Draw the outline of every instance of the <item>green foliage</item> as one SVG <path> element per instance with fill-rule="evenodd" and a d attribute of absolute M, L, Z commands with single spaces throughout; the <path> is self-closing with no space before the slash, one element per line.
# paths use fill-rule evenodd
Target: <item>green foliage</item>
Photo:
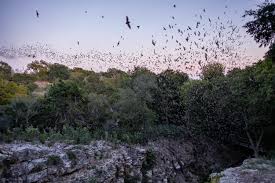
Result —
<path fill-rule="evenodd" d="M 9 80 L 12 76 L 12 70 L 11 66 L 10 66 L 6 63 L 2 61 L 0 61 L 0 79 L 2 79 Z"/>
<path fill-rule="evenodd" d="M 148 170 L 152 170 L 154 167 L 156 163 L 156 157 L 153 151 L 151 150 L 147 150 L 146 152 L 145 159 L 142 164 L 141 171 L 143 175 L 144 178 L 143 178 L 142 182 L 148 182 L 148 177 L 147 179 L 146 173 Z"/>
<path fill-rule="evenodd" d="M 67 151 L 66 154 L 68 158 L 74 166 L 75 165 L 77 164 L 77 157 L 73 151 Z"/>
<path fill-rule="evenodd" d="M 244 70 L 233 73 L 228 77 L 217 78 L 210 81 L 206 81 L 196 82 L 192 87 L 188 86 L 183 86 L 184 101 L 186 116 L 185 114 L 188 130 L 194 134 L 210 137 L 217 141 L 236 144 L 243 143 L 247 143 L 253 146 L 261 142 L 261 135 L 265 126 L 273 125 L 271 117 L 274 104 L 273 100 L 274 96 L 274 91 L 272 85 L 272 79 L 275 73 L 270 61 L 267 60 L 252 67 L 249 67 Z M 252 139 L 248 136 L 256 137 Z M 243 139 L 248 139 L 245 141 L 241 140 Z"/>
<path fill-rule="evenodd" d="M 70 73 L 70 77 L 69 79 L 76 82 L 81 86 L 84 86 L 85 81 L 87 78 L 92 72 L 93 71 L 88 71 L 81 68 L 74 68 L 68 73 Z"/>
<path fill-rule="evenodd" d="M 70 140 L 74 143 L 79 144 L 86 144 L 90 143 L 91 139 L 92 139 L 91 134 L 88 129 L 84 127 L 85 128 L 77 127 L 79 128 L 75 128 L 67 126 L 63 129 L 62 133 L 63 137 L 61 137 L 65 140 Z"/>
<path fill-rule="evenodd" d="M 250 35 L 254 36 L 255 41 L 261 44 L 260 46 L 267 46 L 272 44 L 275 40 L 275 13 L 274 15 L 275 7 L 275 3 L 270 2 L 266 2 L 258 6 L 258 9 L 254 10 L 250 10 L 246 11 L 244 17 L 247 16 L 252 16 L 253 20 L 246 23 L 244 27 L 247 28 L 247 33 L 252 34 Z"/>
<path fill-rule="evenodd" d="M 144 67 L 135 67 L 134 70 L 129 74 L 134 78 L 139 75 L 153 75 L 155 74 L 146 68 Z"/>
<path fill-rule="evenodd" d="M 189 80 L 188 74 L 177 71 L 169 70 L 167 70 L 163 72 L 159 75 L 163 78 L 162 79 L 168 80 L 173 83 L 174 86 L 179 87 L 185 83 L 185 82 Z"/>
<path fill-rule="evenodd" d="M 192 88 L 196 86 L 197 85 L 198 85 L 204 81 L 198 80 L 190 80 L 186 82 L 180 87 L 180 90 L 181 98 L 184 104 L 188 101 L 188 94 Z"/>
<path fill-rule="evenodd" d="M 205 183 L 219 183 L 222 176 L 221 174 L 216 174 L 210 177 L 209 176 L 209 180 Z"/>
<path fill-rule="evenodd" d="M 8 130 L 4 133 L 0 141 L 9 142 L 15 140 L 21 140 L 31 142 L 36 142 L 38 141 L 42 143 L 45 143 L 46 141 L 51 142 L 64 142 L 72 144 L 88 144 L 95 137 L 91 136 L 93 135 L 90 131 L 85 128 L 80 128 L 65 127 L 63 131 L 61 132 L 57 132 L 54 130 L 42 131 L 37 128 L 31 126 L 25 129 L 25 130 L 21 128 L 13 128 L 12 131 Z"/>
<path fill-rule="evenodd" d="M 158 123 L 171 124 L 182 125 L 183 123 L 184 112 L 179 89 L 183 83 L 187 81 L 188 79 L 187 74 L 175 72 L 173 71 L 168 70 L 164 72 L 159 74 L 157 80 L 158 87 L 155 93 L 153 107 L 156 112 L 158 115 Z"/>
<path fill-rule="evenodd" d="M 109 78 L 120 78 L 127 77 L 127 73 L 121 70 L 119 70 L 114 68 L 110 68 L 106 71 L 108 72 L 104 72 L 100 74 L 103 76 Z"/>
<path fill-rule="evenodd" d="M 38 112 L 35 125 L 37 126 L 46 127 L 45 124 L 49 127 L 53 127 L 59 130 L 66 124 L 70 125 L 75 126 L 83 120 L 83 115 L 82 117 L 83 112 L 82 108 L 85 107 L 81 104 L 84 104 L 84 98 L 81 90 L 75 82 L 68 81 L 68 82 L 59 81 L 52 86 L 45 97 L 41 102 L 41 107 Z M 44 121 L 42 125 L 40 120 Z"/>
<path fill-rule="evenodd" d="M 17 97 L 27 96 L 27 88 L 25 86 L 16 84 L 15 82 L 5 80 L 1 79 L 0 80 L 0 105 L 8 104 L 11 100 Z"/>
<path fill-rule="evenodd" d="M 14 81 L 14 82 L 26 85 L 27 84 L 30 82 L 34 82 L 36 79 L 33 75 L 26 73 L 14 73 L 13 78 L 12 76 L 12 81 Z"/>
<path fill-rule="evenodd" d="M 77 159 L 77 158 L 74 152 L 70 151 L 67 151 L 66 153 L 67 155 L 69 160 L 74 161 Z"/>
<path fill-rule="evenodd" d="M 25 85 L 31 93 L 33 91 L 38 87 L 34 83 L 36 79 L 34 75 L 32 75 L 25 73 L 16 73 L 12 76 L 11 80 L 16 83 L 18 84 Z"/>
<path fill-rule="evenodd" d="M 50 155 L 49 157 L 48 155 L 47 164 L 49 166 L 54 166 L 59 165 L 63 163 L 62 159 L 58 156 L 56 155 Z"/>
<path fill-rule="evenodd" d="M 155 120 L 155 113 L 147 107 L 146 103 L 140 99 L 136 93 L 131 89 L 121 89 L 119 93 L 120 98 L 114 107 L 116 112 L 115 115 L 117 119 L 119 126 L 120 127 L 125 128 L 131 131 L 138 131 L 144 129 L 149 125 Z"/>
<path fill-rule="evenodd" d="M 190 87 L 186 93 L 184 104 L 185 106 L 185 116 L 187 128 L 195 135 L 206 135 L 210 137 L 214 138 L 218 140 L 222 140 L 223 136 L 226 139 L 231 132 L 229 129 L 225 128 L 232 119 L 230 118 L 232 113 L 233 105 L 231 108 L 230 97 L 230 91 L 228 87 L 226 79 L 219 79 L 211 82 L 207 81 L 194 82 L 191 89 Z M 237 129 L 238 126 L 231 125 Z"/>
<path fill-rule="evenodd" d="M 267 59 L 269 59 L 273 60 L 274 63 L 275 61 L 275 43 L 274 43 L 270 45 L 269 49 L 265 55 L 266 60 Z"/>
<path fill-rule="evenodd" d="M 28 97 L 19 97 L 21 98 L 17 98 L 11 101 L 11 103 L 7 108 L 6 110 L 8 115 L 9 114 L 12 117 L 13 121 L 13 127 L 20 127 L 25 128 L 30 125 L 30 121 L 33 116 L 37 114 L 37 103 L 35 99 Z"/>
<path fill-rule="evenodd" d="M 7 115 L 5 111 L 5 108 L 2 106 L 0 106 L 0 133 L 3 132 L 7 131 L 9 127 L 10 128 L 12 125 L 12 121 L 13 123 L 11 116 Z M 1 142 L 1 138 L 0 136 L 0 140 Z"/>
<path fill-rule="evenodd" d="M 68 79 L 70 75 L 69 68 L 63 65 L 55 63 L 55 64 L 50 65 L 49 68 L 48 75 L 49 73 L 49 79 L 52 81 L 56 79 L 66 80 Z"/>
<path fill-rule="evenodd" d="M 271 118 L 274 107 L 274 69 L 270 58 L 245 69 L 234 69 L 224 76 L 224 68 L 221 64 L 215 63 L 203 67 L 203 80 L 190 80 L 186 74 L 170 70 L 165 71 L 159 74 L 155 74 L 144 68 L 136 68 L 129 73 L 110 68 L 107 72 L 97 73 L 78 68 L 70 69 L 60 64 L 49 64 L 43 61 L 36 61 L 28 65 L 28 72 L 12 74 L 9 80 L 0 79 L 0 105 L 0 121 L 1 140 L 6 141 L 19 140 L 47 142 L 62 142 L 78 144 L 87 144 L 94 139 L 102 139 L 116 143 L 146 143 L 150 140 L 155 140 L 161 138 L 181 138 L 187 135 L 202 137 L 209 137 L 221 143 L 239 144 L 243 138 L 248 138 L 247 134 L 251 134 L 253 145 L 256 146 L 262 131 L 267 127 L 274 124 Z M 35 89 L 34 83 L 38 80 L 45 80 L 53 82 L 49 87 L 45 95 L 35 99 L 31 93 Z"/>
<path fill-rule="evenodd" d="M 98 130 L 94 131 L 92 135 L 94 139 L 102 139 L 116 143 L 122 142 L 130 144 L 145 144 L 149 141 L 152 140 L 156 140 L 160 138 L 165 138 L 176 139 L 184 137 L 186 135 L 185 128 L 174 125 L 152 125 L 141 131 L 131 131 L 127 129 L 123 128 L 116 128 L 111 131 L 107 131 L 103 130 L 102 131 Z"/>
<path fill-rule="evenodd" d="M 156 157 L 153 151 L 151 150 L 147 150 L 146 152 L 145 159 L 142 165 L 142 169 L 146 171 L 153 169 L 156 163 Z"/>
<path fill-rule="evenodd" d="M 38 80 L 47 80 L 48 78 L 49 64 L 46 62 L 42 60 L 40 61 L 35 61 L 27 65 L 27 71 L 32 73 Z"/>
<path fill-rule="evenodd" d="M 207 65 L 202 68 L 202 78 L 206 80 L 214 79 L 220 77 L 224 76 L 224 66 L 222 64 L 218 63 L 212 63 Z"/>
<path fill-rule="evenodd" d="M 97 181 L 94 177 L 90 177 L 89 179 L 89 183 L 97 183 Z"/>
<path fill-rule="evenodd" d="M 35 165 L 34 168 L 31 169 L 30 173 L 34 173 L 43 171 L 44 169 L 44 168 L 43 164 L 37 164 L 39 165 Z"/>
<path fill-rule="evenodd" d="M 112 112 L 111 109 L 111 105 L 107 97 L 103 95 L 93 94 L 95 93 L 90 93 L 87 98 L 87 104 L 85 116 L 87 122 L 88 122 L 87 126 L 88 124 L 89 129 L 94 129 L 103 128 L 106 123 L 109 120 L 107 119 L 111 119 Z"/>
<path fill-rule="evenodd" d="M 137 72 L 137 70 L 135 74 L 133 74 L 133 75 L 131 83 L 131 87 L 138 97 L 143 101 L 150 106 L 152 103 L 154 99 L 154 94 L 157 89 L 157 79 L 156 75 L 143 71 L 145 72 Z"/>
<path fill-rule="evenodd" d="M 107 88 L 99 75 L 95 73 L 91 73 L 85 78 L 84 87 L 84 88 L 87 93 L 91 93 L 104 94 L 109 93 L 110 87 L 107 91 Z"/>
<path fill-rule="evenodd" d="M 31 126 L 27 128 L 26 129 L 23 133 L 22 135 L 22 139 L 28 141 L 32 141 L 39 140 L 40 133 L 38 129 L 36 128 L 34 128 Z"/>

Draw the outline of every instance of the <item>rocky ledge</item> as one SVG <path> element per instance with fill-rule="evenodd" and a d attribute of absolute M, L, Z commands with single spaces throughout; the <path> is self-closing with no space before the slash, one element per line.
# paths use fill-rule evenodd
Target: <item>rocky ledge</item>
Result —
<path fill-rule="evenodd" d="M 92 142 L 88 145 L 71 145 L 62 143 L 48 144 L 15 143 L 5 144 L 0 144 L 0 182 L 7 182 L 11 183 L 16 182 L 64 182 L 68 183 L 73 182 L 105 182 L 103 183 L 116 182 L 132 183 L 139 182 L 154 182 L 158 183 L 175 182 L 183 183 L 186 182 L 190 183 L 201 182 L 212 171 L 218 171 L 225 166 L 229 166 L 230 158 L 226 159 L 222 151 L 215 146 L 208 146 L 200 145 L 198 149 L 193 143 L 186 141 L 158 140 L 143 146 L 135 145 L 115 144 L 104 141 L 96 141 Z"/>
<path fill-rule="evenodd" d="M 229 168 L 225 170 L 220 173 L 214 173 L 210 175 L 210 179 L 211 179 L 210 183 L 274 183 L 275 181 L 275 161 L 266 160 L 262 159 L 257 159 L 253 158 L 255 159 L 249 159 L 245 160 L 241 166 L 233 168 Z"/>

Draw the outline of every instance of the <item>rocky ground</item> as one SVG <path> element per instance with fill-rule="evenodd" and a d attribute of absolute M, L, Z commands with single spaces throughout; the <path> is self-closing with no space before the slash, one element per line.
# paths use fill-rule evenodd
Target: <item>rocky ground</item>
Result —
<path fill-rule="evenodd" d="M 208 173 L 221 170 L 221 168 L 230 165 L 232 159 L 228 158 L 216 146 L 202 145 L 198 148 L 192 143 L 187 140 L 182 141 L 166 140 L 160 140 L 151 142 L 144 146 L 134 145 L 113 144 L 105 141 L 95 141 L 87 145 L 71 145 L 59 143 L 51 144 L 40 144 L 22 143 L 0 144 L 0 172 L 1 182 L 67 182 L 108 182 L 127 182 L 131 183 L 138 182 L 174 182 L 182 183 L 186 182 L 190 183 L 201 182 L 206 177 Z"/>
<path fill-rule="evenodd" d="M 214 173 L 210 175 L 211 179 L 210 183 L 274 183 L 275 181 L 275 161 L 266 160 L 262 159 L 246 159 L 241 166 L 233 168 L 229 168 L 225 170 L 220 173 Z"/>

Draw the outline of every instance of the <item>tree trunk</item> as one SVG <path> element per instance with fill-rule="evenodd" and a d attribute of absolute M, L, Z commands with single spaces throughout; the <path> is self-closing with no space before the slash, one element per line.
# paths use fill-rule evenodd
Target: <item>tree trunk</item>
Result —
<path fill-rule="evenodd" d="M 261 133 L 257 140 L 257 142 L 255 139 L 256 142 L 253 141 L 253 139 L 250 134 L 249 131 L 246 131 L 247 136 L 250 143 L 251 147 L 254 152 L 254 157 L 257 158 L 259 157 L 260 144 L 263 136 L 264 131 L 262 130 L 264 129 L 261 129 Z"/>

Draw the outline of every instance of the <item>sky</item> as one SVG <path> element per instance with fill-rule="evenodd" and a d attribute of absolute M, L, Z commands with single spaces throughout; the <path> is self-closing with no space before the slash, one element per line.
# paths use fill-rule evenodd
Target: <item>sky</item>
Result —
<path fill-rule="evenodd" d="M 128 53 L 134 53 L 143 50 L 148 50 L 152 49 L 151 39 L 162 41 L 163 37 L 162 28 L 170 22 L 173 15 L 178 27 L 194 26 L 197 18 L 205 8 L 207 17 L 213 19 L 219 16 L 225 20 L 232 20 L 234 24 L 240 27 L 245 23 L 241 17 L 245 10 L 253 8 L 262 1 L 258 0 L 158 0 L 0 0 L 0 47 L 20 47 L 27 44 L 30 45 L 38 43 L 48 45 L 53 49 L 63 53 L 86 52 L 90 50 L 96 50 L 104 52 L 118 53 L 122 51 Z M 260 49 L 256 43 L 250 38 L 246 38 L 250 45 L 247 49 L 247 54 L 253 56 L 262 57 L 266 49 Z M 132 26 L 131 30 L 125 25 L 125 16 L 129 17 Z M 124 40 L 121 40 L 119 47 L 115 46 L 122 35 Z M 39 18 L 36 17 L 36 9 L 39 13 Z M 15 66 L 21 64 L 18 62 L 14 62 Z M 135 27 L 140 25 L 140 30 Z M 176 8 L 172 7 L 175 3 Z M 226 10 L 226 15 L 223 14 Z"/>

